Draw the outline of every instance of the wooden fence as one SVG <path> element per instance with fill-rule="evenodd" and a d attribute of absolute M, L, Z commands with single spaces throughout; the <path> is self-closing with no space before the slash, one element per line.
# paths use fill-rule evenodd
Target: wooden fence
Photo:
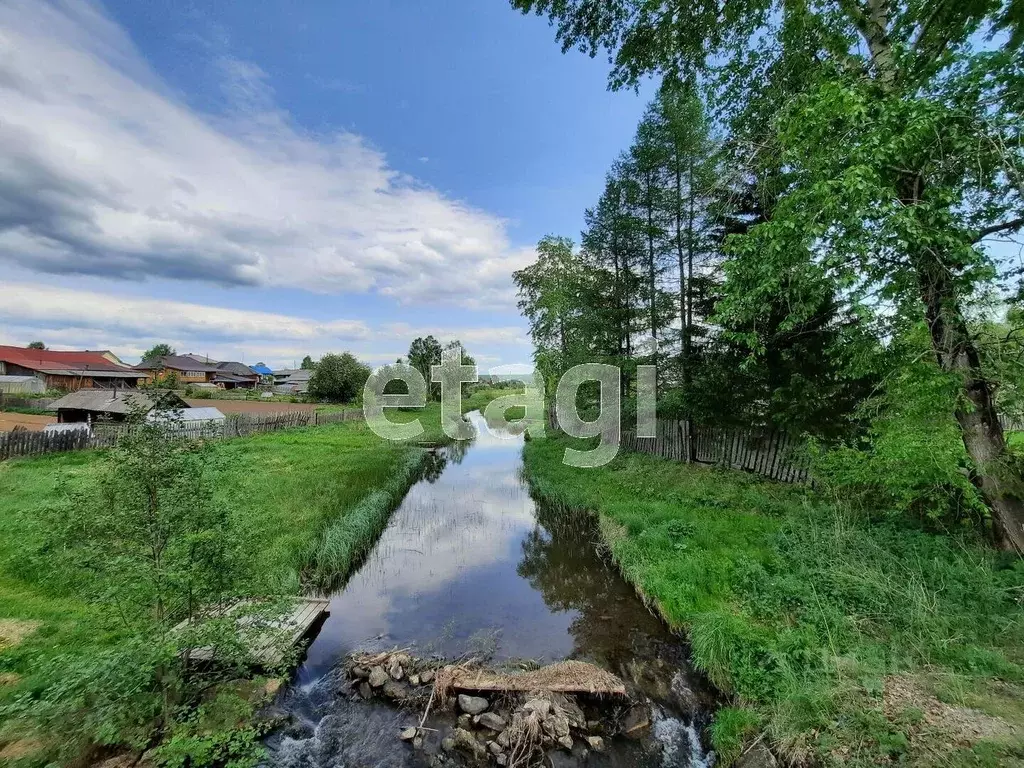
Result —
<path fill-rule="evenodd" d="M 175 436 L 193 439 L 221 439 L 247 436 L 296 427 L 311 427 L 362 419 L 362 412 L 358 408 L 334 412 L 300 411 L 260 414 L 229 414 L 224 422 L 214 424 L 198 422 L 171 424 L 169 428 Z M 129 427 L 124 424 L 95 425 L 92 435 L 86 430 L 51 432 L 32 432 L 28 431 L 0 432 L 0 460 L 16 457 L 59 452 L 112 447 Z"/>
<path fill-rule="evenodd" d="M 619 449 L 630 452 L 649 454 L 680 462 L 712 464 L 752 472 L 783 482 L 808 484 L 813 485 L 810 469 L 810 457 L 802 440 L 782 431 L 752 428 L 719 427 L 708 425 L 693 425 L 684 421 L 657 419 L 655 437 L 637 437 L 635 430 L 622 430 Z M 557 429 L 554 407 L 548 407 L 548 426 Z"/>

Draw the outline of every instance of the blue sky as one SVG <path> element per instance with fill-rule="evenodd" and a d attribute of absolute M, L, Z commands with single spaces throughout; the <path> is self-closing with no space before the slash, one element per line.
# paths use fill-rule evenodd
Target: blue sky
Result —
<path fill-rule="evenodd" d="M 199 2 L 110 0 L 104 4 L 13 0 L 0 9 L 0 34 L 12 42 L 14 55 L 0 59 L 0 138 L 13 161 L 0 169 L 0 263 L 11 300 L 0 307 L 0 343 L 23 343 L 38 338 L 55 347 L 111 348 L 131 361 L 155 340 L 170 340 L 179 350 L 281 365 L 310 353 L 350 349 L 376 365 L 404 352 L 414 335 L 460 336 L 485 367 L 529 362 L 531 348 L 515 307 L 510 272 L 530 262 L 534 242 L 548 232 L 578 236 L 584 208 L 596 200 L 612 158 L 628 144 L 649 95 L 606 91 L 607 61 L 561 53 L 546 20 L 519 15 L 501 0 L 422 2 Z"/>

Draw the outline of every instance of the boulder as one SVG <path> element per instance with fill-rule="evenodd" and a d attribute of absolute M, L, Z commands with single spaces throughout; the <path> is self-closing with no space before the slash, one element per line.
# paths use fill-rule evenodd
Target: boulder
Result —
<path fill-rule="evenodd" d="M 384 696 L 396 701 L 404 700 L 408 697 L 410 692 L 408 687 L 403 683 L 393 680 L 388 680 L 381 689 Z"/>
<path fill-rule="evenodd" d="M 622 722 L 622 734 L 630 738 L 640 738 L 643 732 L 650 724 L 649 714 L 645 706 L 640 705 L 636 705 L 627 712 Z"/>
<path fill-rule="evenodd" d="M 492 712 L 485 712 L 475 717 L 475 722 L 493 731 L 499 732 L 505 730 L 507 723 L 503 718 Z"/>
<path fill-rule="evenodd" d="M 364 679 L 370 677 L 370 670 L 366 667 L 358 665 L 352 668 L 351 671 L 352 676 L 357 678 Z"/>
<path fill-rule="evenodd" d="M 487 709 L 489 705 L 488 701 L 484 698 L 460 694 L 458 697 L 458 706 L 464 712 L 471 715 L 476 715 L 481 713 Z"/>
<path fill-rule="evenodd" d="M 470 731 L 462 728 L 456 728 L 453 735 L 455 748 L 473 756 L 478 759 L 482 759 L 486 757 L 487 751 L 482 744 L 478 742 Z"/>
<path fill-rule="evenodd" d="M 418 731 L 417 727 L 410 727 L 403 729 L 400 733 L 399 738 L 404 741 L 410 741 L 417 737 Z"/>
<path fill-rule="evenodd" d="M 420 677 L 421 683 L 426 684 L 432 682 L 434 678 L 435 674 L 434 669 L 428 669 L 420 672 Z"/>
<path fill-rule="evenodd" d="M 486 746 L 492 754 L 496 755 L 500 754 L 505 750 L 502 746 L 495 741 L 488 741 Z"/>
<path fill-rule="evenodd" d="M 604 752 L 604 740 L 599 736 L 588 736 L 586 740 L 590 749 L 595 752 Z"/>
<path fill-rule="evenodd" d="M 571 752 L 573 747 L 573 741 L 570 736 L 566 735 L 558 738 L 557 742 L 560 746 L 566 750 Z"/>
<path fill-rule="evenodd" d="M 370 685 L 375 688 L 378 688 L 384 685 L 389 679 L 387 672 L 380 666 L 373 666 L 370 670 L 368 677 Z"/>
<path fill-rule="evenodd" d="M 526 701 L 522 708 L 526 713 L 534 712 L 541 718 L 547 717 L 551 709 L 551 702 L 545 699 L 538 698 Z"/>
<path fill-rule="evenodd" d="M 420 676 L 416 674 L 412 674 L 408 676 L 408 680 L 410 684 L 416 686 L 420 685 Z"/>
<path fill-rule="evenodd" d="M 361 698 L 366 699 L 370 699 L 373 694 L 372 689 L 369 683 L 365 681 L 358 684 L 358 692 Z"/>
<path fill-rule="evenodd" d="M 763 744 L 758 743 L 742 754 L 735 764 L 737 768 L 777 768 L 778 763 L 771 751 L 766 748 Z"/>
<path fill-rule="evenodd" d="M 404 675 L 404 670 L 397 657 L 392 657 L 387 670 L 388 675 L 394 680 L 401 680 Z"/>

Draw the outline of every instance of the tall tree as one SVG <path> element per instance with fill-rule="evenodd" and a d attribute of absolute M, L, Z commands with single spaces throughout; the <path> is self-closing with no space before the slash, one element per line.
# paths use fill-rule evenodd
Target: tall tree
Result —
<path fill-rule="evenodd" d="M 300 370 L 313 370 L 316 368 L 316 364 L 310 355 L 306 355 L 302 360 L 300 366 Z"/>
<path fill-rule="evenodd" d="M 27 346 L 28 349 L 41 350 L 45 350 L 46 348 L 44 342 L 40 341 L 31 341 Z"/>
<path fill-rule="evenodd" d="M 884 0 L 832 0 L 809 6 L 774 0 L 709 0 L 696 4 L 683 0 L 513 0 L 514 6 L 554 16 L 563 48 L 610 49 L 613 57 L 612 86 L 628 85 L 650 72 L 684 77 L 697 72 L 716 78 L 723 112 L 737 114 L 753 101 L 770 69 L 803 70 L 798 86 L 780 95 L 773 123 L 778 140 L 780 166 L 790 170 L 790 185 L 771 218 L 734 242 L 736 250 L 760 254 L 762 266 L 732 273 L 734 287 L 720 311 L 736 319 L 751 315 L 772 296 L 786 295 L 790 273 L 808 269 L 801 255 L 811 248 L 831 277 L 861 303 L 860 312 L 879 307 L 905 323 L 920 317 L 927 323 L 937 364 L 962 382 L 954 414 L 973 464 L 974 480 L 993 513 L 996 533 L 1004 544 L 1024 553 L 1024 496 L 999 423 L 992 380 L 968 327 L 964 304 L 993 270 L 981 242 L 988 235 L 1019 231 L 1024 225 L 1024 180 L 1020 115 L 1024 101 L 1019 4 L 985 0 L 963 4 Z M 1006 26 L 1012 33 L 979 45 L 985 30 Z M 805 302 L 788 306 L 797 323 L 811 310 Z"/>
<path fill-rule="evenodd" d="M 158 343 L 142 354 L 142 361 L 144 362 L 167 356 L 175 355 L 176 353 L 174 349 L 167 343 Z"/>
<path fill-rule="evenodd" d="M 418 337 L 411 343 L 408 354 L 409 365 L 419 371 L 427 384 L 427 391 L 431 397 L 439 397 L 439 386 L 431 385 L 431 366 L 441 364 L 442 345 L 435 337 L 429 335 L 425 337 Z"/>

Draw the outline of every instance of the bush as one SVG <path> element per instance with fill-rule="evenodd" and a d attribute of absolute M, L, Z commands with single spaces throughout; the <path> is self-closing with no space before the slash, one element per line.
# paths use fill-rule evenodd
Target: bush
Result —
<path fill-rule="evenodd" d="M 352 354 L 346 352 L 341 354 L 327 354 L 318 363 L 310 379 L 308 387 L 310 395 L 315 398 L 335 402 L 348 402 L 356 398 L 361 392 L 371 372 L 369 367 L 359 362 Z"/>

